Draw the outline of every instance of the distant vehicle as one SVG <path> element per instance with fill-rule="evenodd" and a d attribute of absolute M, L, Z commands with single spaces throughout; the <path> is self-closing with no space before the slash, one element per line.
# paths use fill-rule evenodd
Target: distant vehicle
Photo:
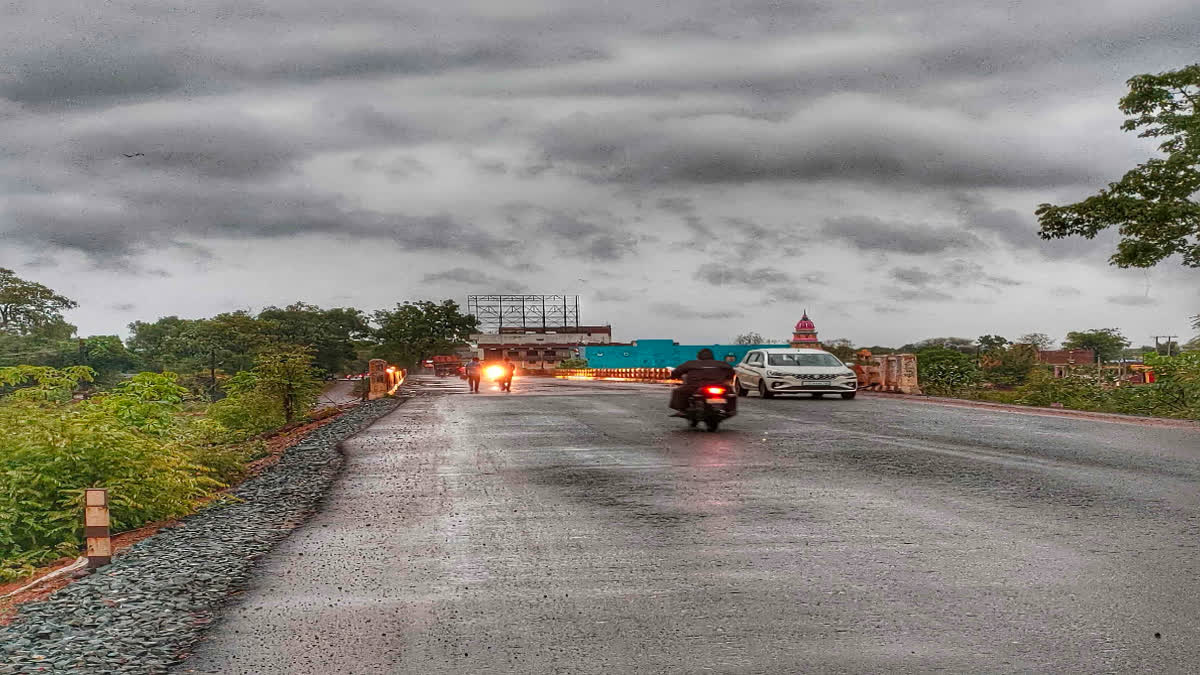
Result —
<path fill-rule="evenodd" d="M 816 399 L 828 394 L 837 394 L 846 399 L 854 399 L 857 389 L 857 375 L 834 355 L 824 351 L 811 349 L 774 348 L 750 351 L 736 367 L 735 387 L 739 395 L 744 396 L 752 389 L 756 390 L 762 398 L 772 398 L 778 394 L 810 394 Z"/>
<path fill-rule="evenodd" d="M 431 358 L 435 375 L 442 377 L 457 374 L 462 365 L 460 357 L 453 355 L 437 355 Z"/>

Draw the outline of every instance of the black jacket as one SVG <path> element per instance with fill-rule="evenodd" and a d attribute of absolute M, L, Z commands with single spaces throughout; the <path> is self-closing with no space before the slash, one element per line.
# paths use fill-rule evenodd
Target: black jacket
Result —
<path fill-rule="evenodd" d="M 734 368 L 726 362 L 715 360 L 693 360 L 684 363 L 672 370 L 671 379 L 682 379 L 685 385 L 722 384 L 731 380 L 734 376 Z"/>

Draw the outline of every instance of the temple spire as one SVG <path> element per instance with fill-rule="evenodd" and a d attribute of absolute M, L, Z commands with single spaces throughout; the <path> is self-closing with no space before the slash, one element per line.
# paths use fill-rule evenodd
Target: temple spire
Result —
<path fill-rule="evenodd" d="M 822 347 L 819 341 L 817 332 L 814 324 L 807 315 L 807 309 L 805 309 L 801 319 L 796 325 L 793 333 L 793 337 L 790 346 L 794 348 L 800 348 L 821 349 Z"/>

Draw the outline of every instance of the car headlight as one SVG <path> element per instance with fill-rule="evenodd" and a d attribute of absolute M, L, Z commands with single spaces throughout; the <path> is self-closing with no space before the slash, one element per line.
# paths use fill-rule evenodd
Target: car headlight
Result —
<path fill-rule="evenodd" d="M 767 370 L 766 375 L 769 377 L 786 377 L 788 374 L 780 371 Z"/>

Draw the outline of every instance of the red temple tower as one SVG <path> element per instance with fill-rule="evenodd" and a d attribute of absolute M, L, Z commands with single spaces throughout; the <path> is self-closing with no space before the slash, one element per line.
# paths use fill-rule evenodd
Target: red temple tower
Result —
<path fill-rule="evenodd" d="M 814 324 L 807 315 L 807 311 L 805 310 L 801 320 L 796 324 L 790 346 L 793 348 L 800 348 L 821 349 L 822 347 L 819 341 L 816 329 Z"/>

